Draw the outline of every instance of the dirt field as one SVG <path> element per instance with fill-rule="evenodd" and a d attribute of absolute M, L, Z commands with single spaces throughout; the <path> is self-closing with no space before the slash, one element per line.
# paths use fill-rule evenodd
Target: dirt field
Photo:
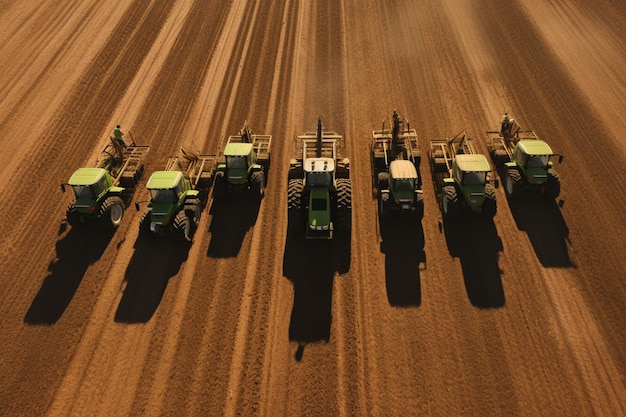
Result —
<path fill-rule="evenodd" d="M 539 2 L 531 0 L 432 0 L 298 1 L 0 0 L 0 127 L 3 132 L 0 156 L 2 232 L 0 238 L 0 416 L 234 416 L 410 416 L 626 416 L 626 179 L 626 55 L 626 9 L 622 0 Z M 135 201 L 147 199 L 145 180 L 182 146 L 215 153 L 225 137 L 238 131 L 246 120 L 255 132 L 273 134 L 272 163 L 266 195 L 258 210 L 206 208 L 192 245 L 163 239 L 152 242 L 137 240 L 140 212 L 129 206 L 121 226 L 113 233 L 96 227 L 77 230 L 61 225 L 70 196 L 58 187 L 79 167 L 92 165 L 116 123 L 151 148 Z M 497 129 L 504 110 L 566 157 L 560 166 L 563 206 L 537 198 L 509 205 L 502 186 L 497 190 L 498 212 L 492 222 L 470 218 L 456 229 L 443 227 L 427 160 L 422 160 L 426 213 L 420 225 L 388 224 L 379 233 L 368 150 L 371 134 L 395 108 L 417 130 L 424 155 L 430 139 L 466 131 L 486 154 L 485 130 Z M 287 174 L 295 136 L 314 129 L 320 115 L 326 128 L 344 134 L 352 171 L 353 223 L 350 241 L 310 242 L 287 236 Z"/>

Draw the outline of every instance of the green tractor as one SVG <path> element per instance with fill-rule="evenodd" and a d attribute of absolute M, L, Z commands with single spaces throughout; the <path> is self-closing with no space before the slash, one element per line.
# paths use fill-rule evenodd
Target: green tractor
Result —
<path fill-rule="evenodd" d="M 370 147 L 373 177 L 374 197 L 378 199 L 379 215 L 383 216 L 393 212 L 410 214 L 421 220 L 424 213 L 424 204 L 421 178 L 419 170 L 421 155 L 416 130 L 411 128 L 406 120 L 406 129 L 402 127 L 403 123 L 398 114 L 394 109 L 392 129 L 385 128 L 384 122 L 381 130 L 373 130 L 373 142 Z"/>
<path fill-rule="evenodd" d="M 505 173 L 504 186 L 507 197 L 512 198 L 518 197 L 522 191 L 527 190 L 536 191 L 541 193 L 550 199 L 556 199 L 560 194 L 561 185 L 559 176 L 553 168 L 551 157 L 555 155 L 549 145 L 544 141 L 536 139 L 518 141 L 513 151 L 513 161 L 505 163 L 506 170 Z M 563 159 L 563 155 L 558 155 L 560 164 Z"/>
<path fill-rule="evenodd" d="M 323 132 L 321 119 L 318 119 L 317 132 L 308 132 L 298 137 L 300 148 L 297 156 L 290 160 L 290 167 L 288 175 L 288 221 L 290 230 L 300 230 L 304 227 L 306 239 L 333 239 L 335 231 L 344 233 L 351 231 L 352 211 L 352 204 L 351 183 L 349 173 L 349 159 L 337 156 L 337 148 L 343 146 L 343 137 L 334 132 Z"/>
<path fill-rule="evenodd" d="M 560 179 L 554 168 L 551 160 L 553 156 L 558 156 L 558 162 L 562 163 L 563 155 L 555 154 L 547 143 L 539 139 L 535 132 L 531 130 L 522 130 L 519 124 L 505 112 L 502 120 L 500 131 L 487 131 L 488 144 L 492 158 L 498 167 L 504 169 L 504 186 L 507 197 L 511 199 L 516 198 L 527 190 L 539 192 L 551 199 L 556 199 L 560 194 Z"/>
<path fill-rule="evenodd" d="M 495 189 L 499 184 L 497 180 L 491 180 L 491 167 L 486 157 L 476 152 L 471 139 L 463 132 L 450 139 L 435 139 L 430 141 L 430 149 L 431 167 L 437 188 L 441 194 L 441 204 L 444 217 L 449 218 L 457 216 L 464 207 L 472 212 L 480 214 L 488 218 L 494 217 L 497 210 Z"/>
<path fill-rule="evenodd" d="M 70 202 L 66 211 L 66 217 L 67 221 L 72 227 L 76 227 L 90 220 L 103 220 L 113 227 L 117 227 L 121 223 L 125 210 L 125 206 L 122 194 L 125 189 L 114 185 L 114 181 L 109 172 L 102 168 L 79 168 L 70 178 L 67 184 L 71 186 L 74 192 L 75 197 L 74 201 Z M 62 184 L 62 190 L 65 191 L 65 184 Z"/>
<path fill-rule="evenodd" d="M 146 211 L 143 215 L 140 224 L 140 236 L 156 236 L 171 235 L 182 240 L 191 241 L 193 234 L 199 223 L 203 207 L 202 201 L 204 197 L 199 189 L 206 189 L 210 188 L 212 170 L 216 156 L 206 155 L 190 154 L 181 148 L 183 158 L 170 157 L 165 170 L 153 172 L 147 183 L 147 188 L 151 197 Z M 136 209 L 139 210 L 139 203 L 136 203 Z"/>
<path fill-rule="evenodd" d="M 223 152 L 218 161 L 215 176 L 215 186 L 214 191 L 217 196 L 231 195 L 233 191 L 247 191 L 253 196 L 260 199 L 264 196 L 265 185 L 270 162 L 270 155 L 271 135 L 260 135 L 252 134 L 246 122 L 238 135 L 230 135 Z"/>
<path fill-rule="evenodd" d="M 111 142 L 102 151 L 96 162 L 96 168 L 80 168 L 74 172 L 67 183 L 61 183 L 61 189 L 65 192 L 65 185 L 71 186 L 74 192 L 74 200 L 69 203 L 66 212 L 66 221 L 73 227 L 79 226 L 89 221 L 103 221 L 115 228 L 119 226 L 125 213 L 126 206 L 129 202 L 144 169 L 143 160 L 149 150 L 149 146 L 138 146 L 133 142 L 123 148 L 115 138 L 110 138 Z"/>

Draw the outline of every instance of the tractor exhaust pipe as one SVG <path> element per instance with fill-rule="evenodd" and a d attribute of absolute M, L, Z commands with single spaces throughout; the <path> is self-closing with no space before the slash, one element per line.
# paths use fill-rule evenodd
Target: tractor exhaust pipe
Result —
<path fill-rule="evenodd" d="M 316 157 L 318 158 L 322 156 L 322 124 L 321 119 L 322 118 L 318 117 L 317 132 L 317 140 L 316 153 Z"/>

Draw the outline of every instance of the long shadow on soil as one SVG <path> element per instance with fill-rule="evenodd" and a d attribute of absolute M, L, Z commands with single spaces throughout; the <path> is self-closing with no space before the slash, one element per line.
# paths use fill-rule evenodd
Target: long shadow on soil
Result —
<path fill-rule="evenodd" d="M 24 322 L 31 324 L 39 324 L 50 325 L 56 323 L 62 316 L 77 290 L 89 266 L 99 260 L 110 242 L 115 232 L 112 228 L 96 224 L 88 224 L 83 227 L 71 228 L 65 236 L 56 241 L 56 259 L 50 262 L 48 269 L 49 273 L 45 278 L 39 291 L 35 297 L 24 318 Z"/>
<path fill-rule="evenodd" d="M 261 201 L 243 193 L 213 199 L 210 209 L 210 213 L 212 218 L 209 228 L 211 234 L 211 238 L 207 252 L 207 256 L 217 258 L 221 258 L 236 257 L 240 251 L 242 243 L 248 230 L 255 225 L 258 215 Z"/>
<path fill-rule="evenodd" d="M 499 253 L 503 250 L 502 241 L 498 234 L 493 220 L 468 213 L 463 213 L 458 219 L 446 221 L 443 227 L 450 256 L 459 257 L 462 268 L 467 295 L 472 305 L 481 308 L 498 308 L 505 306 L 505 297 L 501 279 L 501 271 L 498 263 Z"/>
<path fill-rule="evenodd" d="M 516 200 L 509 200 L 509 205 L 518 229 L 526 232 L 538 259 L 544 267 L 559 267 L 563 268 L 575 266 L 569 256 L 568 246 L 569 240 L 569 230 L 558 205 L 554 200 L 550 200 L 540 195 L 529 194 Z"/>
<path fill-rule="evenodd" d="M 388 301 L 391 306 L 404 307 L 421 306 L 421 291 L 420 268 L 426 265 L 426 258 L 424 250 L 425 242 L 423 229 L 420 221 L 410 216 L 392 215 L 381 218 L 380 223 L 380 229 L 382 240 L 380 246 L 381 252 L 385 254 L 385 272 L 387 295 Z"/>
<path fill-rule="evenodd" d="M 350 263 L 350 233 L 343 236 L 336 234 L 334 240 L 304 240 L 304 233 L 289 232 L 286 240 L 283 263 L 283 275 L 293 283 L 294 289 L 294 299 L 289 330 L 289 341 L 298 342 L 302 348 L 306 343 L 325 342 L 330 341 L 330 331 L 332 319 L 331 313 L 333 281 L 336 274 L 343 274 L 349 271 Z"/>
<path fill-rule="evenodd" d="M 191 243 L 175 239 L 171 237 L 144 238 L 138 237 L 135 243 L 133 256 L 126 270 L 124 280 L 126 285 L 115 315 L 115 321 L 125 323 L 145 323 L 149 321 L 156 311 L 161 301 L 170 278 L 178 273 L 182 264 L 187 258 Z"/>

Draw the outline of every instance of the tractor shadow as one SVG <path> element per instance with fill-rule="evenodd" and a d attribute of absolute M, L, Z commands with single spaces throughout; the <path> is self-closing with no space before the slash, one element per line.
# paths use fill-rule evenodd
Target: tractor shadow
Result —
<path fill-rule="evenodd" d="M 336 275 L 347 273 L 350 267 L 350 233 L 343 235 L 335 234 L 334 240 L 306 240 L 303 232 L 289 232 L 286 241 L 283 262 L 283 275 L 292 282 L 294 289 L 294 298 L 289 329 L 289 340 L 300 344 L 300 356 L 304 345 L 319 342 L 328 342 L 330 338 L 330 333 L 332 318 L 332 298 L 333 280 Z"/>
<path fill-rule="evenodd" d="M 66 235 L 56 241 L 56 257 L 48 266 L 48 274 L 44 279 L 41 287 L 30 306 L 24 318 L 24 323 L 42 325 L 52 325 L 60 319 L 74 296 L 89 266 L 100 259 L 113 237 L 115 230 L 107 226 L 94 223 L 76 228 L 70 228 Z M 68 226 L 64 224 L 61 229 L 65 230 Z"/>
<path fill-rule="evenodd" d="M 566 268 L 575 266 L 569 255 L 569 229 L 564 219 L 561 211 L 556 201 L 547 199 L 540 195 L 529 194 L 517 200 L 509 200 L 510 209 L 518 229 L 526 232 L 538 259 L 544 267 Z"/>
<path fill-rule="evenodd" d="M 209 226 L 209 230 L 211 237 L 207 252 L 207 256 L 217 258 L 223 258 L 236 257 L 240 250 L 246 234 L 255 224 L 258 216 L 261 200 L 249 196 L 245 193 L 235 194 L 218 198 L 214 198 L 209 211 L 212 216 L 211 222 Z"/>
<path fill-rule="evenodd" d="M 115 322 L 124 323 L 145 323 L 149 321 L 156 311 L 163 297 L 170 278 L 178 274 L 182 264 L 187 258 L 191 242 L 183 241 L 170 237 L 138 237 L 135 243 L 133 255 L 129 263 L 124 276 L 125 287 L 115 314 Z"/>
<path fill-rule="evenodd" d="M 449 252 L 452 257 L 459 258 L 461 265 L 468 299 L 473 306 L 480 308 L 499 308 L 505 306 L 505 297 L 501 277 L 502 272 L 498 264 L 499 253 L 503 251 L 502 241 L 497 232 L 493 219 L 487 218 L 469 213 L 462 213 L 456 220 L 446 220 L 442 225 Z"/>
<path fill-rule="evenodd" d="M 421 221 L 413 217 L 400 215 L 393 215 L 380 218 L 380 231 L 382 240 L 380 246 L 381 252 L 385 254 L 385 272 L 387 296 L 389 305 L 399 307 L 417 307 L 421 305 L 421 284 L 420 271 L 426 267 L 426 256 L 424 251 L 425 241 Z"/>

